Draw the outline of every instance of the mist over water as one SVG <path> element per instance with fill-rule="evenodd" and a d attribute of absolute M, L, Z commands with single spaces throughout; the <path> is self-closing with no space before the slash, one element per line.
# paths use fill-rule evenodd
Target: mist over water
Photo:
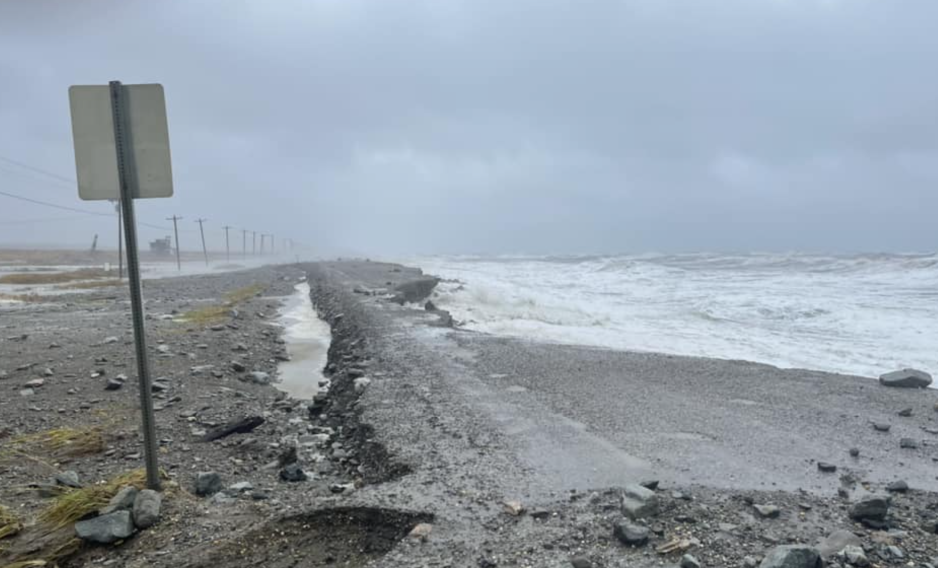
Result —
<path fill-rule="evenodd" d="M 870 376 L 910 365 L 934 373 L 938 370 L 938 256 L 881 254 L 842 256 L 799 254 L 700 254 L 571 257 L 426 257 L 413 261 L 427 272 L 448 279 L 439 286 L 435 301 L 469 329 L 511 336 L 619 349 L 756 361 L 787 368 L 801 368 Z"/>

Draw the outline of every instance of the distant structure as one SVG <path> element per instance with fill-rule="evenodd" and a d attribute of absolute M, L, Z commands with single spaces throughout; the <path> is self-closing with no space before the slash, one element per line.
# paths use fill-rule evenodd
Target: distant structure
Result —
<path fill-rule="evenodd" d="M 161 256 L 169 256 L 172 252 L 172 241 L 170 235 L 164 238 L 151 241 L 149 246 L 151 253 Z"/>
<path fill-rule="evenodd" d="M 91 247 L 90 252 L 93 255 L 96 251 L 98 239 L 98 234 L 95 234 L 94 237 Z"/>

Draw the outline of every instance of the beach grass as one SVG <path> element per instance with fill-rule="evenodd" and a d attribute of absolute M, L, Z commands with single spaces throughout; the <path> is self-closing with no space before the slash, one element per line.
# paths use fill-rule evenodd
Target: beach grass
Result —
<path fill-rule="evenodd" d="M 108 278 L 113 275 L 111 273 L 102 269 L 94 268 L 76 270 L 64 272 L 56 272 L 36 271 L 8 274 L 0 276 L 0 284 L 19 285 L 29 285 L 60 284 L 84 280 L 90 280 Z"/>
<path fill-rule="evenodd" d="M 264 290 L 264 285 L 260 284 L 255 284 L 226 292 L 223 303 L 210 305 L 187 312 L 182 316 L 181 321 L 204 326 L 216 323 L 224 319 L 231 309 L 237 305 L 246 301 Z"/>
<path fill-rule="evenodd" d="M 51 504 L 39 513 L 38 520 L 54 528 L 60 528 L 76 522 L 106 506 L 113 497 L 125 486 L 133 486 L 140 490 L 146 488 L 146 471 L 141 468 L 114 477 L 104 483 L 68 491 L 54 498 Z"/>

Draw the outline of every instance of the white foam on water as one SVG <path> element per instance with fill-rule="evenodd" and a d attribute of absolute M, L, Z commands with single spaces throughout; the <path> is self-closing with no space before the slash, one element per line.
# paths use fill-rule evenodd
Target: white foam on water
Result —
<path fill-rule="evenodd" d="M 295 399 L 311 399 L 320 390 L 319 382 L 325 380 L 322 372 L 327 363 L 328 351 L 331 340 L 331 331 L 327 323 L 320 319 L 315 312 L 310 296 L 310 287 L 306 281 L 294 286 L 296 292 L 287 298 L 281 308 L 278 323 L 284 327 L 283 337 L 286 343 L 286 350 L 292 360 L 279 364 L 279 382 L 275 385 Z"/>
<path fill-rule="evenodd" d="M 504 335 L 573 344 L 761 362 L 785 368 L 802 368 L 870 376 L 908 366 L 938 373 L 938 255 L 875 255 L 829 256 L 801 254 L 686 254 L 595 257 L 432 257 L 407 260 L 444 279 L 432 299 L 470 329 Z"/>

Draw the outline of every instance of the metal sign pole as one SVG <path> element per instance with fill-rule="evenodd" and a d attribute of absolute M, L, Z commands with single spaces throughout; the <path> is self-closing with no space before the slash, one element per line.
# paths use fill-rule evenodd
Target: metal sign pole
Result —
<path fill-rule="evenodd" d="M 134 208 L 134 199 L 137 195 L 137 180 L 134 168 L 130 134 L 128 130 L 127 115 L 122 84 L 118 81 L 113 81 L 109 83 L 116 149 L 117 166 L 126 244 L 127 264 L 140 394 L 147 480 L 148 487 L 155 490 L 160 490 L 160 479 L 157 457 L 157 445 L 148 356 L 144 323 L 144 307 L 142 298 Z"/>

